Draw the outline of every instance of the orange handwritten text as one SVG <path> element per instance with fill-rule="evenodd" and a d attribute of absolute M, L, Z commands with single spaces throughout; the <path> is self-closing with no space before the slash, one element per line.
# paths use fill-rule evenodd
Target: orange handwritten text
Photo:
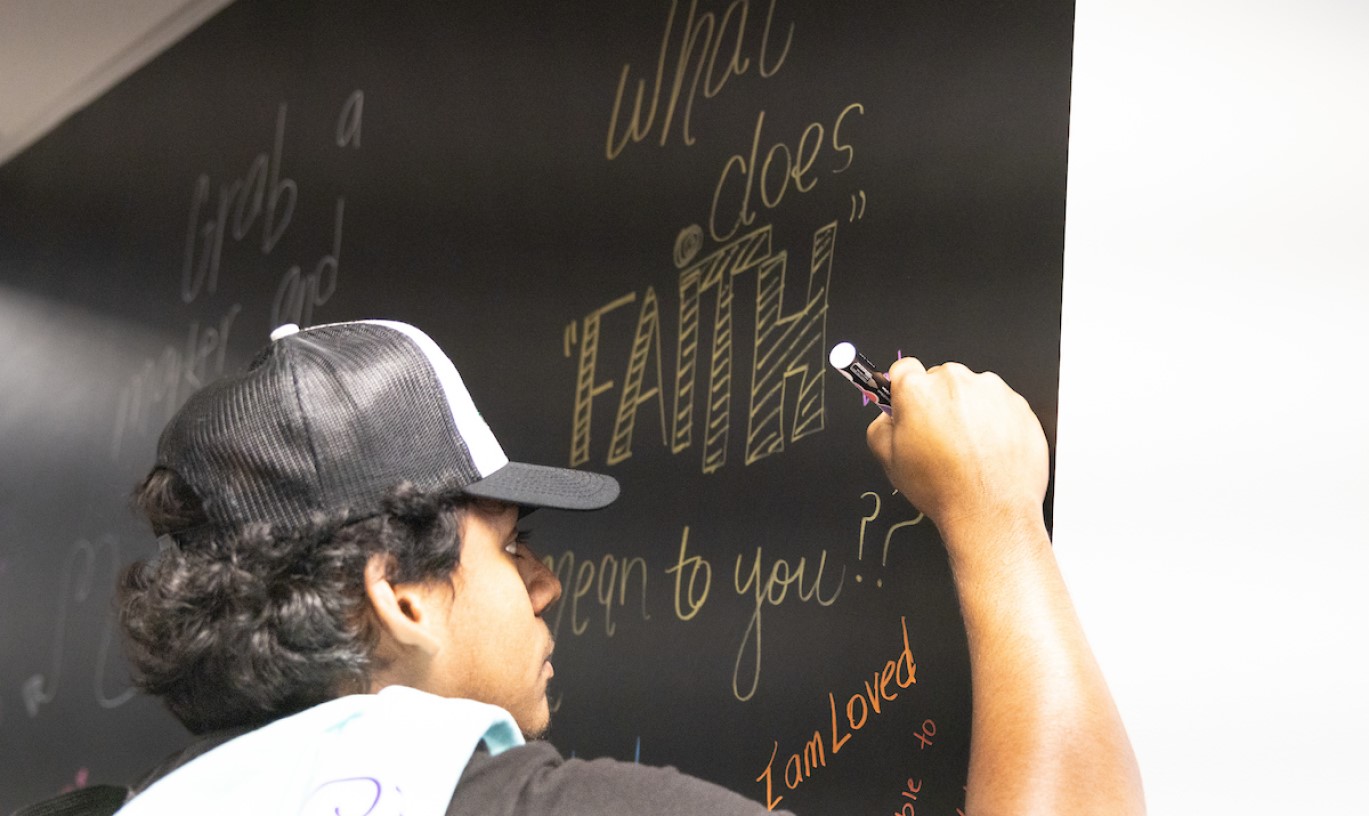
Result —
<path fill-rule="evenodd" d="M 838 706 L 834 693 L 829 693 L 830 729 L 826 735 L 821 729 L 815 729 L 812 738 L 798 751 L 788 756 L 783 765 L 782 784 L 789 790 L 795 790 L 800 784 L 814 775 L 818 768 L 827 767 L 827 755 L 835 756 L 851 739 L 854 733 L 860 730 L 883 711 L 883 704 L 897 699 L 900 689 L 905 689 L 916 683 L 916 664 L 911 651 L 905 618 L 901 618 L 902 651 L 863 682 L 863 688 L 850 696 L 843 706 Z M 778 742 L 775 742 L 766 766 L 755 781 L 765 784 L 765 801 L 767 809 L 773 810 L 784 798 L 782 794 L 776 794 L 775 761 L 778 755 Z"/>
<path fill-rule="evenodd" d="M 906 784 L 906 790 L 901 792 L 901 796 L 909 801 L 903 803 L 901 809 L 893 813 L 893 816 L 915 816 L 916 811 L 913 803 L 917 800 L 922 784 L 921 780 L 916 780 L 909 778 Z"/>

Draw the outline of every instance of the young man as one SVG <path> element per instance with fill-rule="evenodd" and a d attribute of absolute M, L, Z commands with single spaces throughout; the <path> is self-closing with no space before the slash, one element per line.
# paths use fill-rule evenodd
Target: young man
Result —
<path fill-rule="evenodd" d="M 546 731 L 553 645 L 542 615 L 561 595 L 558 581 L 519 539 L 518 515 L 534 507 L 592 510 L 614 501 L 619 487 L 609 476 L 508 462 L 449 360 L 424 333 L 401 323 L 367 321 L 299 329 L 285 326 L 245 372 L 204 387 L 170 421 L 138 500 L 164 545 L 158 559 L 130 567 L 121 586 L 121 615 L 137 680 L 202 739 L 148 775 L 121 813 L 405 813 L 764 813 L 761 805 L 678 772 L 604 760 L 564 760 L 547 743 L 522 741 Z M 1123 728 L 1076 620 L 1053 558 L 1041 515 L 1048 468 L 1045 438 L 1030 408 L 997 378 L 950 365 L 928 371 L 907 358 L 892 368 L 893 413 L 872 422 L 867 440 L 895 487 L 936 523 L 948 547 L 972 650 L 974 719 L 967 811 L 977 816 L 1004 813 L 1142 812 L 1139 778 Z"/>

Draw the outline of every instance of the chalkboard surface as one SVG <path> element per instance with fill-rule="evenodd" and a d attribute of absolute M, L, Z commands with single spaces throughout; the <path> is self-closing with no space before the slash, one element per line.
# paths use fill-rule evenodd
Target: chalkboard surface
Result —
<path fill-rule="evenodd" d="M 156 548 L 126 504 L 167 416 L 203 382 L 245 363 L 275 325 L 383 316 L 419 324 L 450 352 L 512 457 L 613 472 L 625 496 L 604 513 L 532 515 L 534 541 L 566 586 L 551 623 L 558 638 L 553 739 L 565 753 L 676 765 L 767 803 L 807 813 L 954 813 L 963 803 L 969 720 L 968 659 L 956 599 L 935 530 L 888 487 L 863 444 L 873 409 L 824 366 L 828 347 L 849 338 L 878 363 L 902 353 L 996 370 L 1029 399 L 1054 439 L 1073 3 L 1065 2 L 653 2 L 401 4 L 240 0 L 0 170 L 0 791 L 0 810 L 83 783 L 128 781 L 185 739 L 159 705 L 130 691 L 110 605 L 119 566 Z"/>

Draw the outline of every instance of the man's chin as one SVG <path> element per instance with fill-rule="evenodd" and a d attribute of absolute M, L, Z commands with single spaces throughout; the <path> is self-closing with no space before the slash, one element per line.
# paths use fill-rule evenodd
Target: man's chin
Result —
<path fill-rule="evenodd" d="M 526 741 L 535 741 L 545 739 L 550 729 L 550 708 L 544 697 L 541 704 L 528 720 L 517 723 Z"/>

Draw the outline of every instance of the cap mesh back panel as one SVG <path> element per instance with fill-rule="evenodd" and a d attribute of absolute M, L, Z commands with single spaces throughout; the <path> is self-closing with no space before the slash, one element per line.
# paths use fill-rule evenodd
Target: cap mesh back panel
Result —
<path fill-rule="evenodd" d="M 200 495 L 213 522 L 232 526 L 258 521 L 297 525 L 307 520 L 310 511 L 348 511 L 353 518 L 375 513 L 385 490 L 406 479 L 427 492 L 461 487 L 479 478 L 455 430 L 447 400 L 425 357 L 403 335 L 383 327 L 361 324 L 341 324 L 294 334 L 272 344 L 246 372 L 214 382 L 192 397 L 162 435 L 159 462 L 179 473 Z"/>

